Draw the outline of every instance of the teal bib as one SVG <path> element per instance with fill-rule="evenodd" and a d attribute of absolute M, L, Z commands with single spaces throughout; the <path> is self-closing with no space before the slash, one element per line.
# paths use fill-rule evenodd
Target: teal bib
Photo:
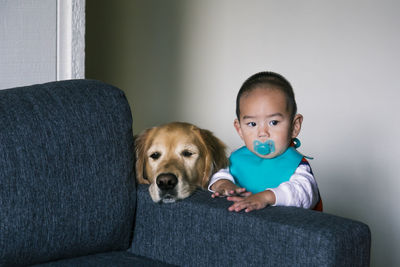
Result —
<path fill-rule="evenodd" d="M 303 158 L 303 155 L 298 152 L 294 147 L 289 147 L 283 154 L 271 159 L 265 159 L 258 156 L 244 146 L 232 153 L 230 157 L 230 171 L 234 178 L 237 185 L 253 193 L 257 193 L 263 191 L 268 188 L 276 188 L 283 182 L 288 181 L 299 165 Z"/>

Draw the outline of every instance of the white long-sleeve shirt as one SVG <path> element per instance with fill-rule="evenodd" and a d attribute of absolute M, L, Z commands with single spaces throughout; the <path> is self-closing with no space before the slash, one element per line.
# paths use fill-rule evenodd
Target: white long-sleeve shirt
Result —
<path fill-rule="evenodd" d="M 292 206 L 310 209 L 314 207 L 319 202 L 319 190 L 315 179 L 312 173 L 310 165 L 306 162 L 301 162 L 295 171 L 295 173 L 290 177 L 289 181 L 281 183 L 277 188 L 267 188 L 264 190 L 270 190 L 275 194 L 276 200 L 275 204 L 272 206 Z M 211 177 L 208 188 L 209 191 L 214 192 L 211 187 L 217 180 L 225 179 L 235 183 L 233 176 L 230 173 L 229 168 L 220 170 Z"/>

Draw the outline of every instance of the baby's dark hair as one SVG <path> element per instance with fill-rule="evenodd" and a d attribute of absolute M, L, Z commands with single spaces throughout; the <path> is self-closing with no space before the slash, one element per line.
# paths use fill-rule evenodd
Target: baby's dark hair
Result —
<path fill-rule="evenodd" d="M 238 93 L 236 101 L 236 115 L 238 120 L 240 120 L 240 99 L 244 93 L 248 93 L 249 92 L 256 88 L 263 87 L 268 87 L 270 86 L 277 89 L 282 91 L 286 96 L 287 109 L 291 112 L 291 119 L 293 119 L 297 112 L 297 107 L 292 86 L 283 76 L 277 73 L 265 71 L 266 72 L 260 72 L 253 75 L 246 80 L 242 85 Z"/>

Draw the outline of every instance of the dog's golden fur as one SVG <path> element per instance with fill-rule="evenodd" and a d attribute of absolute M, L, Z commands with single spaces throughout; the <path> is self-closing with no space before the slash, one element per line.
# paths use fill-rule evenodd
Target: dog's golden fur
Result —
<path fill-rule="evenodd" d="M 135 141 L 136 151 L 136 177 L 139 184 L 150 184 L 149 191 L 153 201 L 157 202 L 161 201 L 167 203 L 186 198 L 194 192 L 197 187 L 207 188 L 210 177 L 217 171 L 222 168 L 226 168 L 228 164 L 228 160 L 226 156 L 226 146 L 208 130 L 201 129 L 192 124 L 179 122 L 175 122 L 152 128 L 146 130 L 137 137 Z"/>

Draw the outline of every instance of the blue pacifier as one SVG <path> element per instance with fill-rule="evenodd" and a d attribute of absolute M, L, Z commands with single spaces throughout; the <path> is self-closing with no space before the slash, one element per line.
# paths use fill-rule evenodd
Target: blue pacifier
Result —
<path fill-rule="evenodd" d="M 253 143 L 254 151 L 259 154 L 262 155 L 267 155 L 271 153 L 275 152 L 275 146 L 273 140 L 267 140 L 267 141 L 263 143 L 257 140 L 256 139 Z"/>

